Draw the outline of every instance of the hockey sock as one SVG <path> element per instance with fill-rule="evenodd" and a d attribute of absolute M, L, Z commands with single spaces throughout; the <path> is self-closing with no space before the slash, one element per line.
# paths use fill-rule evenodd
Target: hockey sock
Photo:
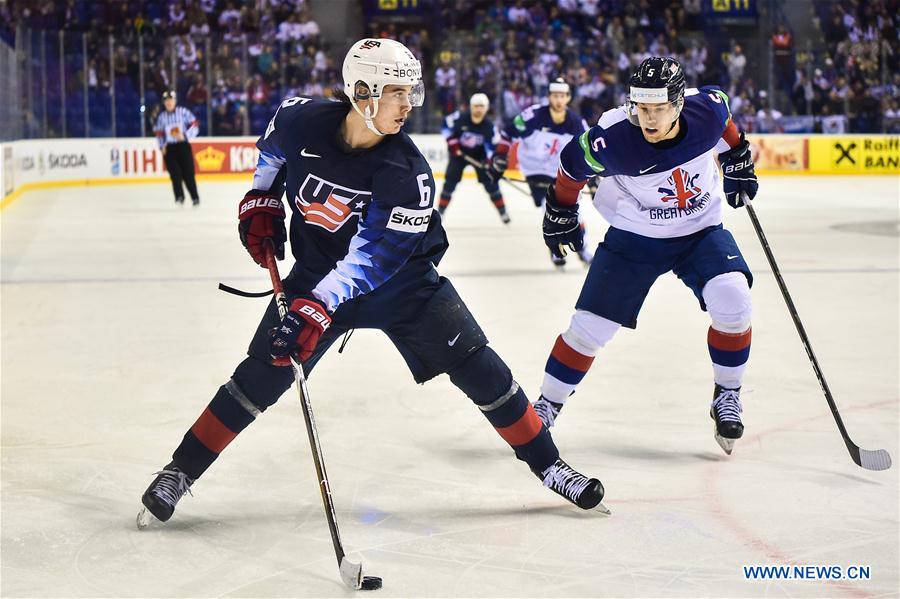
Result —
<path fill-rule="evenodd" d="M 516 382 L 512 380 L 512 385 L 509 392 L 491 404 L 478 406 L 500 436 L 510 445 L 519 459 L 526 462 L 534 472 L 541 472 L 553 464 L 559 457 L 559 452 L 547 428 L 543 425 L 526 396 Z"/>
<path fill-rule="evenodd" d="M 751 327 L 740 333 L 733 333 L 723 332 L 710 325 L 707 337 L 709 352 L 713 365 L 715 383 L 727 389 L 736 389 L 742 387 L 742 381 L 749 357 L 751 341 Z"/>
<path fill-rule="evenodd" d="M 491 194 L 490 198 L 495 207 L 501 214 L 505 212 L 505 204 L 502 195 L 498 192 L 495 194 Z"/>
<path fill-rule="evenodd" d="M 464 363 L 449 373 L 452 382 L 475 403 L 498 433 L 512 448 L 518 458 L 526 462 L 533 471 L 542 471 L 554 463 L 560 455 L 548 430 L 541 422 L 523 391 L 514 380 L 509 369 L 499 356 L 490 348 L 485 346 L 468 357 Z"/>
<path fill-rule="evenodd" d="M 569 328 L 558 337 L 545 366 L 545 375 L 541 390 L 542 396 L 553 403 L 562 405 L 582 380 L 591 366 L 597 352 L 609 342 L 621 327 L 618 323 L 584 310 L 576 310 L 570 322 Z"/>
<path fill-rule="evenodd" d="M 446 209 L 450 202 L 451 198 L 450 196 L 446 196 L 442 194 L 439 199 L 438 211 L 442 214 Z"/>
<path fill-rule="evenodd" d="M 279 398 L 293 383 L 293 374 L 289 368 L 281 368 L 253 357 L 247 357 L 236 368 L 231 380 L 221 386 L 205 410 L 187 432 L 173 454 L 173 459 L 177 467 L 193 479 L 199 478 L 233 439 Z"/>
<path fill-rule="evenodd" d="M 181 443 L 173 454 L 173 459 L 177 466 L 190 477 L 196 479 L 216 460 L 225 447 L 262 412 L 248 400 L 232 379 L 220 388 L 205 410 L 186 433 Z"/>
<path fill-rule="evenodd" d="M 587 355 L 576 350 L 567 343 L 561 334 L 557 339 L 545 366 L 545 373 L 544 382 L 541 388 L 541 394 L 550 401 L 557 404 L 564 404 L 566 399 L 571 395 L 587 373 L 594 359 L 593 355 Z"/>

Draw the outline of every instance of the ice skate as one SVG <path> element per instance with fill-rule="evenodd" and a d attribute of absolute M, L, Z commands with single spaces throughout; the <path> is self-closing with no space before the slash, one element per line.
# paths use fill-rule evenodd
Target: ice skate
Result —
<path fill-rule="evenodd" d="M 557 256 L 550 252 L 550 257 L 553 264 L 558 270 L 563 271 L 566 264 L 566 258 L 561 256 Z"/>
<path fill-rule="evenodd" d="M 144 529 L 149 525 L 153 517 L 162 522 L 167 521 L 172 515 L 176 505 L 185 493 L 190 493 L 190 487 L 194 481 L 176 467 L 173 463 L 169 463 L 162 471 L 156 472 L 157 476 L 144 493 L 141 499 L 144 506 L 137 516 L 137 529 Z"/>
<path fill-rule="evenodd" d="M 593 258 L 593 253 L 589 250 L 585 248 L 581 251 L 577 253 L 580 260 L 585 267 L 589 267 L 591 265 Z"/>
<path fill-rule="evenodd" d="M 734 389 L 723 388 L 717 384 L 714 391 L 714 398 L 710 410 L 710 417 L 715 421 L 714 432 L 716 441 L 727 454 L 731 455 L 735 441 L 742 437 L 744 427 L 741 421 L 740 415 L 742 411 L 742 406 L 740 400 L 740 388 Z"/>
<path fill-rule="evenodd" d="M 610 512 L 601 502 L 605 492 L 602 483 L 597 479 L 588 477 L 579 473 L 560 458 L 555 463 L 538 475 L 542 479 L 544 486 L 549 488 L 556 493 L 582 509 L 587 510 L 595 509 L 609 516 Z"/>
<path fill-rule="evenodd" d="M 504 224 L 509 224 L 511 221 L 510 217 L 507 212 L 505 208 L 498 210 L 499 215 L 501 220 Z"/>
<path fill-rule="evenodd" d="M 547 400 L 543 395 L 532 405 L 535 411 L 542 422 L 548 429 L 554 425 L 555 420 L 564 405 Z"/>

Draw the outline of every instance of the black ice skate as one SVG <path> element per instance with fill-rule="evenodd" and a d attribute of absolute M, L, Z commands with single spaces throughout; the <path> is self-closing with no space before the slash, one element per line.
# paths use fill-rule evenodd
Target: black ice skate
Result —
<path fill-rule="evenodd" d="M 551 250 L 550 255 L 551 261 L 558 270 L 563 270 L 566 263 L 566 258 L 561 256 L 554 255 Z"/>
<path fill-rule="evenodd" d="M 552 402 L 541 395 L 539 399 L 534 403 L 533 407 L 539 418 L 548 429 L 554 425 L 556 417 L 558 416 L 563 406 L 563 404 Z"/>
<path fill-rule="evenodd" d="M 602 484 L 598 479 L 586 477 L 572 468 L 560 458 L 555 463 L 537 476 L 542 479 L 544 485 L 556 493 L 584 510 L 596 509 L 607 515 L 611 512 L 601 503 L 605 492 Z"/>
<path fill-rule="evenodd" d="M 503 208 L 498 210 L 498 213 L 503 224 L 509 224 L 511 221 L 510 217 L 507 212 L 505 208 Z"/>
<path fill-rule="evenodd" d="M 710 410 L 710 417 L 715 421 L 714 434 L 717 442 L 727 454 L 731 455 L 735 440 L 742 437 L 744 427 L 741 421 L 740 415 L 742 411 L 742 406 L 740 400 L 740 388 L 734 389 L 729 389 L 722 387 L 717 384 L 714 391 L 714 398 Z"/>
<path fill-rule="evenodd" d="M 172 516 L 176 505 L 185 493 L 190 493 L 190 488 L 194 480 L 178 469 L 173 463 L 169 463 L 162 471 L 155 473 L 158 475 L 146 490 L 142 497 L 143 507 L 137 517 L 137 523 L 138 529 L 146 528 L 151 521 L 151 515 L 163 523 Z"/>
<path fill-rule="evenodd" d="M 587 249 L 583 249 L 582 251 L 578 252 L 578 256 L 580 260 L 585 267 L 589 267 L 592 262 L 594 256 L 592 252 Z"/>

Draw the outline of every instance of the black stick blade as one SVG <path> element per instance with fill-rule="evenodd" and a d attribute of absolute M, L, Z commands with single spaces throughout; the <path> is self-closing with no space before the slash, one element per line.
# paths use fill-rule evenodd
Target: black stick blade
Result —
<path fill-rule="evenodd" d="M 888 470 L 892 466 L 892 461 L 889 453 L 883 449 L 873 451 L 864 449 L 859 449 L 858 459 L 854 460 L 858 465 L 866 469 L 876 471 Z"/>

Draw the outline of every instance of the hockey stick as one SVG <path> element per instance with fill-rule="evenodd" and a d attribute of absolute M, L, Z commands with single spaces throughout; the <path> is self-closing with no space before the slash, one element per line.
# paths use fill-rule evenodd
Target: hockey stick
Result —
<path fill-rule="evenodd" d="M 521 193 L 528 196 L 530 198 L 532 197 L 530 192 L 515 184 L 516 181 L 509 179 L 504 175 L 500 175 L 497 179 L 502 180 Z M 463 159 L 477 169 L 487 172 L 489 169 L 485 164 L 467 155 L 463 154 Z"/>
<path fill-rule="evenodd" d="M 374 590 L 382 587 L 382 578 L 362 575 L 362 564 L 353 563 L 346 557 L 340 537 L 336 520 L 335 509 L 324 463 L 324 459 L 316 428 L 304 372 L 302 367 L 291 355 L 290 360 L 295 379 L 296 387 L 300 396 L 302 409 L 323 503 L 341 578 L 352 589 Z M 268 245 L 266 249 L 266 260 L 280 317 L 284 318 L 289 309 L 272 247 Z"/>
<path fill-rule="evenodd" d="M 743 200 L 754 229 L 761 244 L 772 271 L 807 354 L 816 376 L 819 382 L 838 428 L 852 459 L 857 465 L 870 470 L 886 470 L 890 468 L 892 463 L 889 453 L 884 448 L 873 451 L 860 448 L 850 439 L 823 373 L 808 338 L 797 311 L 776 263 L 773 253 L 765 236 L 758 218 L 749 198 L 744 193 Z"/>

